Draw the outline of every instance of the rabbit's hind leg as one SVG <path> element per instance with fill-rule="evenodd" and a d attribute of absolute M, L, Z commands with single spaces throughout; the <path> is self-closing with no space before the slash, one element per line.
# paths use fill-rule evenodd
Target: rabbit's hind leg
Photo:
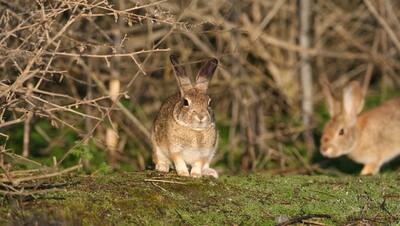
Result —
<path fill-rule="evenodd" d="M 209 167 L 209 162 L 208 162 L 203 165 L 202 174 L 204 176 L 211 176 L 215 178 L 218 178 L 218 172 L 214 169 Z"/>
<path fill-rule="evenodd" d="M 155 167 L 156 171 L 166 173 L 170 172 L 169 171 L 171 162 L 168 158 L 164 153 L 161 148 L 155 145 L 154 144 L 153 151 L 153 162 L 155 163 Z"/>
<path fill-rule="evenodd" d="M 374 163 L 371 163 L 365 164 L 360 174 L 361 175 L 374 175 L 378 173 L 380 169 L 381 164 L 373 162 Z"/>

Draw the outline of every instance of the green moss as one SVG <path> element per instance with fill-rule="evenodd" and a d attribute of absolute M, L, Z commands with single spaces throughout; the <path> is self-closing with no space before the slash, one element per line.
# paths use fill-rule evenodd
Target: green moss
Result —
<path fill-rule="evenodd" d="M 227 225 L 239 224 L 252 225 L 268 225 L 275 224 L 278 217 L 292 217 L 307 214 L 329 214 L 332 219 L 314 219 L 312 220 L 330 225 L 342 224 L 364 220 L 376 225 L 387 225 L 394 224 L 400 221 L 400 175 L 390 174 L 368 177 L 291 176 L 273 176 L 261 174 L 242 176 L 225 176 L 218 180 L 208 179 L 197 180 L 189 178 L 176 177 L 173 173 L 166 175 L 159 175 L 153 172 L 100 175 L 96 177 L 78 176 L 79 183 L 67 187 L 65 192 L 42 195 L 23 204 L 22 209 L 14 207 L 13 201 L 1 199 L 0 218 L 0 224 L 11 222 L 16 225 L 26 222 L 44 224 L 55 221 L 67 224 L 98 225 Z"/>

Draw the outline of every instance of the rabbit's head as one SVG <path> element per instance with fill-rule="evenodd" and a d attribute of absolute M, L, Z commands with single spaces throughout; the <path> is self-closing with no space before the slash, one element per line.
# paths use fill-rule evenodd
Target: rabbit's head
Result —
<path fill-rule="evenodd" d="M 173 111 L 173 117 L 178 124 L 197 130 L 202 130 L 209 127 L 210 125 L 214 123 L 213 113 L 210 106 L 211 99 L 207 94 L 208 85 L 215 71 L 218 64 L 218 60 L 214 58 L 207 61 L 201 68 L 196 77 L 194 84 L 193 85 L 190 78 L 187 74 L 183 66 L 178 63 L 177 59 L 173 54 L 169 57 L 174 68 L 174 73 L 178 83 L 180 92 L 180 100 L 175 105 Z"/>
<path fill-rule="evenodd" d="M 325 125 L 321 139 L 321 146 L 320 151 L 323 156 L 331 158 L 337 157 L 348 154 L 354 149 L 358 141 L 357 116 L 361 111 L 363 107 L 364 97 L 360 83 L 353 81 L 343 90 L 343 98 L 342 103 L 335 99 L 327 86 L 324 87 L 324 93 L 327 100 L 329 113 L 331 118 L 327 124 Z"/>

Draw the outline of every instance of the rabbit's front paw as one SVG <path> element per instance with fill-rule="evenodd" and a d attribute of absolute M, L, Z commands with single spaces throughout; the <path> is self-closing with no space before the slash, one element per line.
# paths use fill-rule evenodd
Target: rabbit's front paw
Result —
<path fill-rule="evenodd" d="M 173 159 L 176 171 L 179 176 L 186 176 L 186 177 L 190 176 L 189 173 L 187 166 L 185 162 L 181 156 L 182 155 L 176 155 L 172 157 L 174 158 Z"/>
<path fill-rule="evenodd" d="M 202 161 L 198 161 L 193 164 L 192 163 L 192 168 L 190 173 L 191 175 L 191 177 L 196 178 L 200 178 L 202 175 L 203 162 Z"/>
<path fill-rule="evenodd" d="M 202 175 L 201 168 L 197 168 L 193 167 L 191 170 L 190 175 L 191 177 L 196 178 L 200 178 Z"/>
<path fill-rule="evenodd" d="M 176 170 L 178 175 L 181 176 L 189 177 L 190 176 L 188 170 L 186 169 L 178 169 Z"/>

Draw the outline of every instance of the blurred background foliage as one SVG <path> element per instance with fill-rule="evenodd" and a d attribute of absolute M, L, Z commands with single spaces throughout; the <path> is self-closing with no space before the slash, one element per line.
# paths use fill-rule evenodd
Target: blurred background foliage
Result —
<path fill-rule="evenodd" d="M 311 1 L 305 6 L 302 1 L 230 0 L 195 1 L 175 0 L 148 1 L 144 0 L 77 0 L 33 1 L 29 4 L 22 0 L 10 1 L 0 0 L 0 137 L 3 156 L 2 165 L 14 169 L 28 169 L 40 164 L 68 167 L 82 161 L 87 172 L 96 173 L 113 170 L 140 170 L 153 168 L 148 130 L 163 100 L 178 90 L 168 57 L 172 53 L 178 54 L 181 62 L 193 76 L 203 61 L 210 57 L 218 57 L 220 64 L 209 89 L 220 135 L 220 141 L 214 164 L 221 173 L 235 173 L 249 171 L 266 171 L 273 173 L 357 172 L 360 167 L 344 157 L 333 160 L 323 159 L 318 152 L 319 140 L 324 123 L 329 120 L 320 85 L 321 79 L 327 79 L 339 98 L 342 88 L 351 80 L 369 83 L 366 110 L 399 94 L 400 78 L 399 74 L 400 2 L 391 0 L 381 1 Z M 308 122 L 304 120 L 304 102 L 311 103 L 313 111 Z M 305 74 L 300 69 L 305 65 L 310 65 L 309 87 L 301 80 Z M 305 7 L 309 7 L 309 18 L 303 22 Z M 304 46 L 300 41 L 302 34 L 310 43 Z M 312 96 L 307 98 L 302 94 L 311 90 Z M 393 162 L 388 168 L 392 170 L 399 167 Z M 302 33 L 305 22 L 310 28 Z"/>

